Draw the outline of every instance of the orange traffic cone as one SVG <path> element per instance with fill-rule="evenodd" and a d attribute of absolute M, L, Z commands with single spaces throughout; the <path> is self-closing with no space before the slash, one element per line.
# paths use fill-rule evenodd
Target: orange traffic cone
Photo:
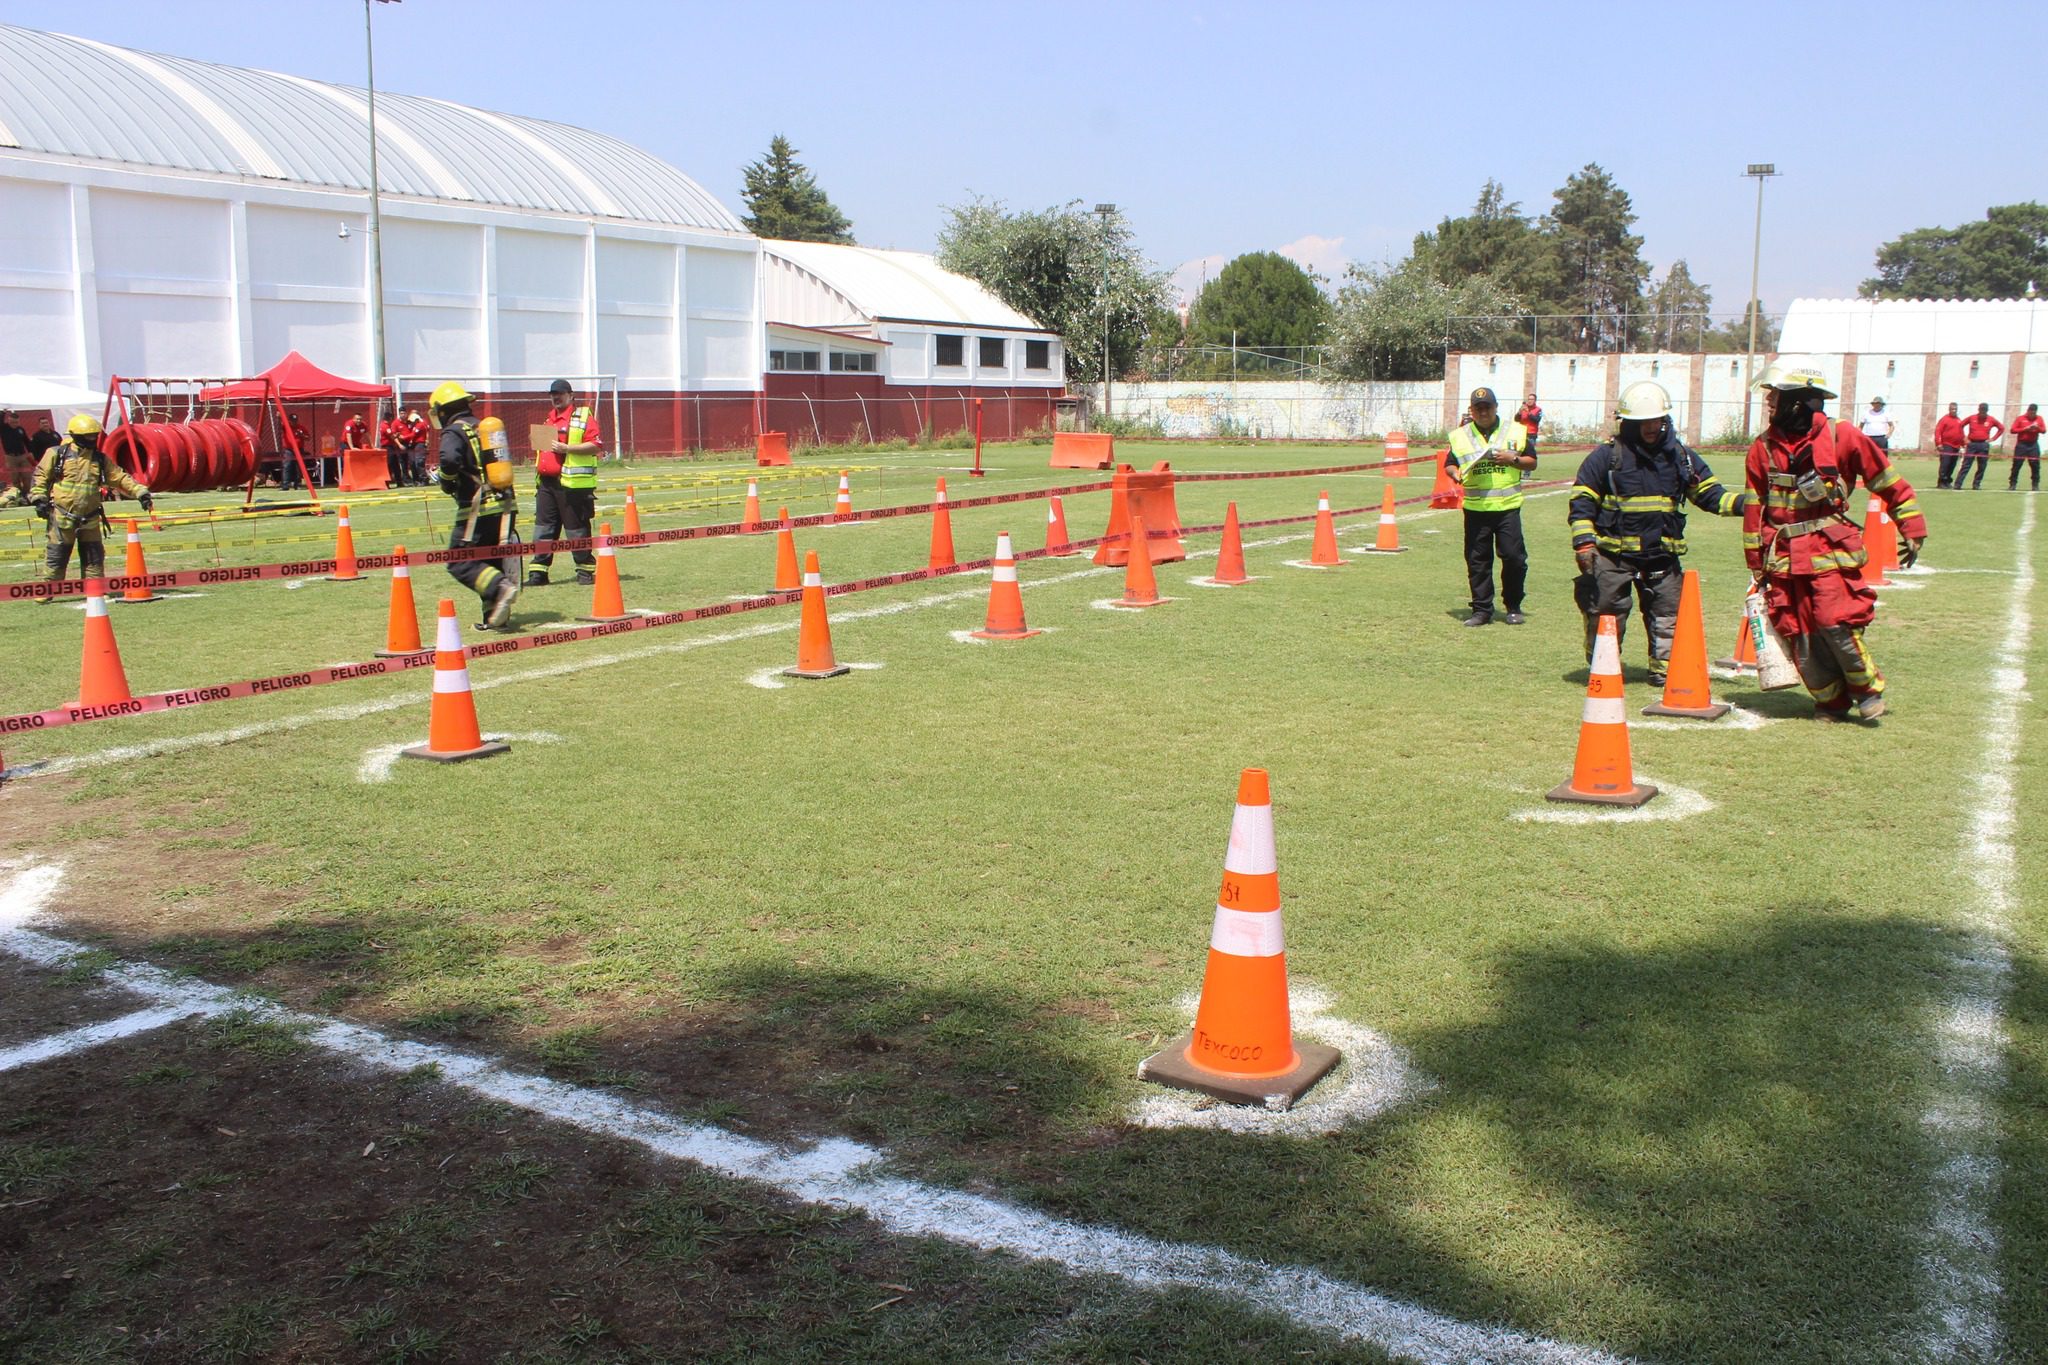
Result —
<path fill-rule="evenodd" d="M 404 545 L 396 545 L 393 552 L 394 560 L 387 629 L 386 646 L 376 652 L 376 657 L 395 657 L 422 652 L 422 645 L 407 553 Z"/>
<path fill-rule="evenodd" d="M 1873 588 L 1891 586 L 1885 571 L 1898 567 L 1895 527 L 1881 500 L 1873 495 L 1868 500 L 1863 536 L 1867 559 L 1862 569 L 1862 579 L 1865 585 Z"/>
<path fill-rule="evenodd" d="M 486 742 L 481 735 L 467 668 L 464 644 L 454 602 L 444 598 L 439 601 L 429 742 L 402 750 L 401 755 L 447 763 L 489 756 L 510 750 L 505 742 Z"/>
<path fill-rule="evenodd" d="M 624 535 L 640 535 L 642 531 L 634 486 L 626 485 L 623 517 Z"/>
<path fill-rule="evenodd" d="M 1463 484 L 1451 474 L 1450 453 L 1447 449 L 1438 452 L 1436 476 L 1429 504 L 1432 509 L 1458 509 L 1463 507 Z"/>
<path fill-rule="evenodd" d="M 1207 1094 L 1225 1100 L 1285 1111 L 1340 1060 L 1336 1048 L 1296 1041 L 1292 1034 L 1269 778 L 1265 769 L 1242 770 L 1214 919 L 1202 990 L 1193 1031 L 1139 1064 L 1139 1078 Z"/>
<path fill-rule="evenodd" d="M 1043 632 L 1027 629 L 1010 536 L 1006 532 L 999 532 L 984 628 L 971 633 L 975 638 L 997 640 L 1014 640 L 1032 637 Z"/>
<path fill-rule="evenodd" d="M 142 580 L 146 578 L 147 573 L 144 553 L 136 520 L 128 519 L 126 523 L 126 551 L 125 576 L 129 581 L 119 600 L 124 603 L 145 603 L 161 600 Z"/>
<path fill-rule="evenodd" d="M 1734 655 L 1715 660 L 1716 666 L 1742 673 L 1752 673 L 1757 671 L 1757 655 L 1750 621 L 1746 611 L 1742 617 Z"/>
<path fill-rule="evenodd" d="M 774 592 L 779 593 L 798 590 L 802 585 L 798 564 L 793 529 L 786 506 L 778 509 L 780 527 L 778 533 Z"/>
<path fill-rule="evenodd" d="M 957 563 L 951 529 L 945 481 L 941 476 L 937 481 L 931 533 L 928 568 L 935 570 L 951 568 Z"/>
<path fill-rule="evenodd" d="M 1610 615 L 1601 615 L 1598 624 L 1578 747 L 1571 780 L 1547 793 L 1547 800 L 1633 807 L 1642 805 L 1658 794 L 1655 786 L 1639 785 L 1633 780 L 1616 619 Z"/>
<path fill-rule="evenodd" d="M 611 528 L 609 522 L 600 525 L 595 551 L 596 566 L 591 613 L 580 619 L 587 621 L 605 623 L 626 619 L 628 615 L 624 607 L 615 551 L 610 544 Z"/>
<path fill-rule="evenodd" d="M 1717 719 L 1731 709 L 1730 705 L 1712 700 L 1706 657 L 1705 633 L 1699 577 L 1695 570 L 1684 570 L 1676 629 L 1662 700 L 1644 709 L 1643 714 L 1709 720 Z"/>
<path fill-rule="evenodd" d="M 762 531 L 757 481 L 749 478 L 741 522 L 742 534 L 758 534 Z M 783 517 L 786 519 L 786 508 Z"/>
<path fill-rule="evenodd" d="M 784 671 L 785 676 L 809 679 L 831 678 L 851 671 L 847 666 L 837 664 L 833 651 L 824 592 L 817 553 L 809 550 L 805 555 L 798 658 L 796 666 Z"/>
<path fill-rule="evenodd" d="M 1384 487 L 1382 503 L 1374 546 L 1368 547 L 1366 552 L 1383 554 L 1400 553 L 1407 549 L 1399 543 L 1398 526 L 1395 514 L 1395 489 L 1389 484 Z"/>
<path fill-rule="evenodd" d="M 853 518 L 853 512 L 848 475 L 846 471 L 841 471 L 833 513 L 834 521 L 844 521 Z"/>
<path fill-rule="evenodd" d="M 1061 499 L 1055 495 L 1048 500 L 1047 524 L 1045 547 L 1051 557 L 1070 557 L 1077 552 L 1071 548 Z"/>
<path fill-rule="evenodd" d="M 1161 604 L 1163 600 L 1158 591 L 1155 572 L 1148 546 L 1146 527 L 1134 505 L 1129 516 L 1130 552 L 1127 557 L 1124 596 L 1115 603 L 1123 607 L 1148 607 Z"/>
<path fill-rule="evenodd" d="M 1241 585 L 1250 581 L 1245 566 L 1236 503 L 1228 503 L 1216 570 L 1209 582 L 1221 585 Z"/>
<path fill-rule="evenodd" d="M 1409 440 L 1405 432 L 1395 431 L 1387 434 L 1383 446 L 1383 475 L 1390 479 L 1407 477 L 1409 470 L 1408 456 Z"/>
<path fill-rule="evenodd" d="M 94 578 L 86 582 L 86 614 L 81 665 L 78 705 L 82 707 L 103 706 L 132 700 L 109 614 L 104 579 Z"/>
<path fill-rule="evenodd" d="M 348 505 L 341 505 L 338 510 L 338 520 L 336 538 L 335 571 L 326 577 L 326 581 L 366 581 L 358 571 Z"/>
<path fill-rule="evenodd" d="M 1334 522 L 1326 489 L 1319 493 L 1312 552 L 1309 562 L 1314 565 L 1328 567 L 1344 563 L 1337 547 L 1334 529 Z"/>

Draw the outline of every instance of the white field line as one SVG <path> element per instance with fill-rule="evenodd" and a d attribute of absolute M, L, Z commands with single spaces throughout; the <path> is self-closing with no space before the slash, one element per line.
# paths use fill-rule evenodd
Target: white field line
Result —
<path fill-rule="evenodd" d="M 320 724 L 349 721 L 424 703 L 424 695 L 410 691 L 402 694 L 324 707 L 295 715 L 189 735 L 148 740 L 27 763 L 8 771 L 10 781 L 50 775 L 234 743 L 271 734 L 288 733 Z M 796 630 L 799 622 L 792 619 L 767 622 L 717 634 L 646 643 L 639 647 L 564 659 L 555 663 L 472 681 L 473 691 L 573 675 L 584 671 L 655 656 L 687 652 Z M 977 587 L 960 591 L 930 594 L 914 599 L 833 613 L 833 620 L 870 619 L 985 597 L 985 589 Z M 1114 568 L 1093 566 L 1046 578 L 1020 581 L 1020 589 L 1029 590 L 1117 572 Z M 1313 533 L 1246 542 L 1246 548 L 1261 548 L 1310 539 Z M 1214 550 L 1191 551 L 1189 559 L 1213 557 Z M 1441 515 L 1440 508 L 1413 513 L 1414 518 Z M 1529 498 L 1551 496 L 1565 490 L 1543 490 Z M 1347 524 L 1355 529 L 1368 524 L 1363 520 Z"/>
<path fill-rule="evenodd" d="M 2036 581 L 2030 551 L 2036 503 L 2027 501 L 2016 535 L 2016 560 L 2004 637 L 1993 657 L 1987 710 L 1960 864 L 1974 892 L 1957 917 L 1958 942 L 1950 954 L 1948 979 L 1954 984 L 1933 1022 L 1939 1078 L 1921 1124 L 1942 1160 L 1934 1178 L 1932 1224 L 1925 1231 L 1921 1267 L 1926 1280 L 1927 1321 L 1914 1354 L 1928 1360 L 1992 1360 L 2006 1357 L 2000 1314 L 2005 1292 L 2000 1271 L 2001 1247 L 1994 1215 L 2001 1179 L 1997 1106 L 2006 1078 L 2004 1009 L 2011 990 L 2012 961 L 2007 947 L 2018 902 L 2016 765 L 2029 697 L 2026 663 L 2032 635 L 2031 596 Z"/>
<path fill-rule="evenodd" d="M 0 1051 L 0 1072 L 52 1059 L 156 1029 L 191 1016 L 218 1012 L 209 1006 L 172 1004 L 152 1007 L 36 1040 Z"/>
<path fill-rule="evenodd" d="M 1004 1200 L 889 1175 L 886 1152 L 843 1138 L 828 1138 L 800 1150 L 678 1118 L 619 1096 L 509 1069 L 490 1058 L 427 1043 L 397 1039 L 367 1027 L 284 1009 L 266 1000 L 136 963 L 118 962 L 100 972 L 105 982 L 190 1014 L 245 1010 L 264 1019 L 304 1028 L 309 1042 L 374 1071 L 402 1074 L 433 1065 L 445 1084 L 602 1137 L 619 1140 L 800 1201 L 857 1210 L 896 1235 L 937 1238 L 968 1247 L 1050 1263 L 1078 1275 L 1111 1275 L 1141 1290 L 1192 1289 L 1423 1365 L 1625 1365 L 1617 1356 L 1500 1327 L 1464 1322 L 1306 1267 L 1271 1264 L 1207 1245 L 1159 1241 L 1108 1227 L 1071 1222 Z M 61 868 L 43 864 L 21 871 L 0 888 L 0 950 L 50 968 L 70 964 L 87 951 L 82 946 L 21 925 L 37 916 L 61 880 Z"/>

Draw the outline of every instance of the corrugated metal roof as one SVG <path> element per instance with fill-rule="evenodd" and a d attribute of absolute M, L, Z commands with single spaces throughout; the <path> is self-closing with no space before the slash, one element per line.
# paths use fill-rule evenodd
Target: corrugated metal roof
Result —
<path fill-rule="evenodd" d="M 2048 300 L 1925 300 L 1797 299 L 1788 307 L 1778 345 L 1782 353 L 1981 354 L 2048 350 Z"/>
<path fill-rule="evenodd" d="M 772 241 L 763 243 L 763 251 L 808 272 L 854 305 L 868 319 L 888 319 L 1041 331 L 1044 327 L 1002 301 L 974 280 L 943 270 L 930 254 L 821 243 Z M 839 322 L 835 319 L 803 319 L 807 322 Z"/>
<path fill-rule="evenodd" d="M 0 143 L 29 151 L 94 161 L 357 190 L 367 190 L 367 98 L 364 90 L 291 76 L 124 49 L 85 39 L 0 24 Z M 695 181 L 664 161 L 619 139 L 568 125 L 475 109 L 435 99 L 380 91 L 377 102 L 379 173 L 383 193 L 735 232 L 744 231 L 737 217 Z"/>

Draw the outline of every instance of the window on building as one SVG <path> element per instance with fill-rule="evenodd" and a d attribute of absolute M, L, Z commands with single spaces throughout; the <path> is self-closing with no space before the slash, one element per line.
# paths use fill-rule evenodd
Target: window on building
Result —
<path fill-rule="evenodd" d="M 817 372 L 820 368 L 819 352 L 795 350 L 770 350 L 769 355 L 769 368 L 771 372 Z"/>
<path fill-rule="evenodd" d="M 957 335 L 939 334 L 935 336 L 936 348 L 936 365 L 943 367 L 947 366 L 958 367 L 964 366 L 964 337 Z"/>
<path fill-rule="evenodd" d="M 829 356 L 829 369 L 834 372 L 857 373 L 876 373 L 876 355 L 871 352 L 854 352 L 832 351 Z"/>
<path fill-rule="evenodd" d="M 980 368 L 989 369 L 1001 369 L 1007 366 L 1006 343 L 1004 338 L 983 337 L 978 339 L 978 363 Z"/>
<path fill-rule="evenodd" d="M 1025 369 L 1030 370 L 1048 370 L 1050 366 L 1050 342 L 1043 340 L 1025 340 Z"/>

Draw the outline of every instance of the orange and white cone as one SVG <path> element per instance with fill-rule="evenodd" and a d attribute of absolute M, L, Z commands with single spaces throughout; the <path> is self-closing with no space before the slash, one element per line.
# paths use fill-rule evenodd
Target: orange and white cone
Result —
<path fill-rule="evenodd" d="M 634 485 L 628 484 L 625 491 L 623 518 L 624 534 L 631 536 L 641 534 L 642 530 Z"/>
<path fill-rule="evenodd" d="M 793 528 L 786 506 L 778 509 L 780 526 L 777 535 L 775 581 L 773 592 L 780 593 L 798 590 L 803 585 L 798 564 Z"/>
<path fill-rule="evenodd" d="M 1450 452 L 1446 449 L 1438 452 L 1435 480 L 1429 504 L 1431 509 L 1462 509 L 1464 499 L 1463 484 L 1451 474 Z"/>
<path fill-rule="evenodd" d="M 835 677 L 850 671 L 848 667 L 837 663 L 833 652 L 824 591 L 817 553 L 809 550 L 805 555 L 798 658 L 796 666 L 783 672 L 785 676 L 808 679 L 821 679 Z"/>
<path fill-rule="evenodd" d="M 1319 495 L 1310 563 L 1317 566 L 1327 567 L 1343 564 L 1336 542 L 1333 516 L 1327 491 L 1321 491 Z"/>
<path fill-rule="evenodd" d="M 1637 784 L 1633 778 L 1616 617 L 1599 616 L 1578 747 L 1571 780 L 1547 793 L 1547 800 L 1630 807 L 1641 806 L 1657 794 L 1656 787 Z"/>
<path fill-rule="evenodd" d="M 841 471 L 833 512 L 833 516 L 836 521 L 850 520 L 854 516 L 850 490 L 849 478 L 846 471 Z"/>
<path fill-rule="evenodd" d="M 1292 1033 L 1270 785 L 1266 770 L 1248 767 L 1241 774 L 1194 1031 L 1140 1064 L 1140 1078 L 1274 1110 L 1286 1110 L 1339 1062 L 1336 1049 L 1295 1041 Z"/>
<path fill-rule="evenodd" d="M 759 499 L 757 481 L 750 478 L 747 485 L 747 490 L 740 524 L 743 534 L 757 534 L 761 532 L 761 511 Z M 784 508 L 784 520 L 788 516 Z"/>
<path fill-rule="evenodd" d="M 629 616 L 624 606 L 615 550 L 610 543 L 611 527 L 608 522 L 600 525 L 595 548 L 596 565 L 591 612 L 581 619 L 604 624 L 625 619 Z"/>
<path fill-rule="evenodd" d="M 507 752 L 510 745 L 499 741 L 486 742 L 481 735 L 466 663 L 466 653 L 454 602 L 446 598 L 439 600 L 429 742 L 400 751 L 403 756 L 448 763 Z"/>
<path fill-rule="evenodd" d="M 952 533 L 945 481 L 942 476 L 937 480 L 931 532 L 928 568 L 934 570 L 953 568 L 957 563 Z"/>
<path fill-rule="evenodd" d="M 132 697 L 109 615 L 104 579 L 94 578 L 86 582 L 86 613 L 77 706 L 86 707 L 102 706 L 131 701 Z"/>
<path fill-rule="evenodd" d="M 1738 638 L 1734 653 L 1730 656 L 1714 660 L 1716 666 L 1740 673 L 1753 673 L 1757 671 L 1757 655 L 1750 620 L 1745 611 L 1740 622 Z"/>
<path fill-rule="evenodd" d="M 1129 516 L 1129 549 L 1126 566 L 1126 581 L 1123 595 L 1115 604 L 1120 607 L 1139 608 L 1160 605 L 1163 600 L 1159 593 L 1146 530 L 1141 517 L 1133 506 Z"/>
<path fill-rule="evenodd" d="M 347 505 L 341 505 L 338 510 L 335 559 L 336 563 L 335 571 L 326 577 L 326 581 L 366 581 L 365 577 L 358 572 L 356 554 L 353 541 L 349 509 Z"/>
<path fill-rule="evenodd" d="M 1684 570 L 1673 645 L 1661 700 L 1643 710 L 1645 715 L 1714 720 L 1733 708 L 1712 698 L 1706 659 L 1705 631 L 1699 575 L 1695 570 Z"/>
<path fill-rule="evenodd" d="M 129 580 L 119 600 L 124 603 L 137 604 L 161 600 L 148 586 L 145 581 L 147 574 L 145 558 L 137 520 L 127 519 L 125 535 L 125 577 Z"/>
<path fill-rule="evenodd" d="M 1395 490 L 1389 483 L 1384 489 L 1375 542 L 1365 553 L 1389 554 L 1404 552 L 1406 548 L 1400 544 L 1395 509 Z"/>
<path fill-rule="evenodd" d="M 1076 553 L 1071 547 L 1061 498 L 1055 496 L 1048 499 L 1048 504 L 1045 547 L 1050 557 L 1070 557 Z"/>
<path fill-rule="evenodd" d="M 999 532 L 984 628 L 971 633 L 974 638 L 993 640 L 1017 640 L 1031 637 L 1043 632 L 1027 628 L 1011 539 L 1007 532 Z"/>
<path fill-rule="evenodd" d="M 1232 501 L 1227 506 L 1216 571 L 1208 581 L 1214 584 L 1234 586 L 1247 583 L 1251 580 L 1246 572 L 1236 503 Z"/>
<path fill-rule="evenodd" d="M 406 547 L 398 545 L 393 548 L 394 560 L 385 647 L 375 652 L 377 657 L 397 657 L 422 652 L 422 645 Z"/>
<path fill-rule="evenodd" d="M 1899 567 L 1895 527 L 1880 498 L 1869 496 L 1863 535 L 1866 557 L 1861 576 L 1865 586 L 1874 588 L 1890 586 L 1891 582 L 1886 576 L 1887 570 Z"/>

